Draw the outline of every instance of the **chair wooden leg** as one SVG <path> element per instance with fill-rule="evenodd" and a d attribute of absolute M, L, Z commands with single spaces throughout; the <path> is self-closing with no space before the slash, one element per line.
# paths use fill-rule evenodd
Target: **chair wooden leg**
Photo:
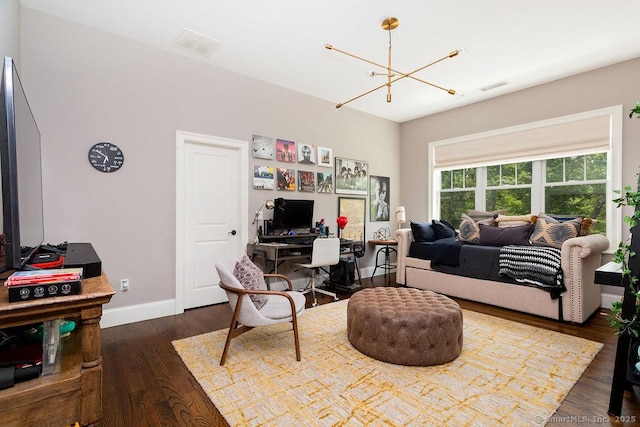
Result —
<path fill-rule="evenodd" d="M 222 356 L 220 362 L 220 366 L 224 365 L 228 352 L 232 338 L 233 338 L 246 332 L 252 328 L 243 325 L 239 327 L 238 318 L 243 299 L 239 298 L 234 311 L 226 340 L 225 345 Z"/>
<path fill-rule="evenodd" d="M 294 338 L 296 354 L 296 359 L 297 361 L 301 361 L 301 355 L 299 339 L 297 320 L 297 316 L 294 312 L 292 322 L 293 326 Z"/>

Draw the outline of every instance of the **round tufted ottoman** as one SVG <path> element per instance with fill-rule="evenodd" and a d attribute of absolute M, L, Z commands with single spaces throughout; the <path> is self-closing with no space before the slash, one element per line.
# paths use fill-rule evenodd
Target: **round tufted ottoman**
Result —
<path fill-rule="evenodd" d="M 357 350 L 375 359 L 401 365 L 421 366 L 441 364 L 454 360 L 461 353 L 463 341 L 463 319 L 462 312 L 458 304 L 448 297 L 429 291 L 410 288 L 379 287 L 365 289 L 354 294 L 348 301 L 347 314 L 347 332 L 349 341 Z"/>

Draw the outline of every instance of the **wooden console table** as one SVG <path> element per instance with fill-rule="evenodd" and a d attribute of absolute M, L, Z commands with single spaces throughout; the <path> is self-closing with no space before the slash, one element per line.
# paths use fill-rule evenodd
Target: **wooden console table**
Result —
<path fill-rule="evenodd" d="M 106 275 L 83 280 L 82 294 L 9 303 L 7 289 L 0 289 L 0 329 L 42 322 L 62 318 L 76 321 L 77 328 L 69 337 L 63 338 L 62 363 L 61 372 L 19 383 L 12 387 L 0 391 L 0 418 L 3 426 L 55 425 L 59 426 L 72 425 L 77 422 L 83 425 L 97 425 L 102 417 L 102 366 L 100 321 L 102 314 L 102 306 L 108 303 L 115 293 Z"/>

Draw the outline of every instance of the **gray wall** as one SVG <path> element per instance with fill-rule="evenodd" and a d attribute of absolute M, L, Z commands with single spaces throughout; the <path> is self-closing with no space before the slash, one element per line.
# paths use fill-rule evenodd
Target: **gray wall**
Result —
<path fill-rule="evenodd" d="M 624 113 L 623 130 L 622 181 L 624 185 L 634 185 L 640 164 L 640 120 L 628 118 L 627 113 L 640 99 L 640 92 L 637 87 L 640 70 L 640 58 L 621 63 L 552 82 L 450 111 L 418 119 L 403 124 L 401 128 L 401 171 L 402 191 L 401 202 L 406 206 L 408 219 L 419 221 L 426 220 L 428 200 L 429 177 L 427 173 L 428 152 L 427 147 L 430 142 L 532 122 L 622 104 Z M 617 293 L 619 291 L 608 287 L 603 292 Z M 628 231 L 623 225 L 623 237 L 627 239 Z"/>
<path fill-rule="evenodd" d="M 11 56 L 19 67 L 20 61 L 20 7 L 19 0 L 4 0 L 0 2 L 0 31 L 0 57 Z"/>
<path fill-rule="evenodd" d="M 91 242 L 102 259 L 104 269 L 115 286 L 123 278 L 131 279 L 131 289 L 125 293 L 118 291 L 107 308 L 122 308 L 175 298 L 175 288 L 176 130 L 192 132 L 248 141 L 256 134 L 332 147 L 336 156 L 367 160 L 372 173 L 391 177 L 392 207 L 399 199 L 399 124 L 346 109 L 335 113 L 330 103 L 139 44 L 129 40 L 27 9 L 23 9 L 22 26 L 23 79 L 42 137 L 46 239 L 50 242 Z M 122 148 L 126 157 L 124 167 L 116 173 L 106 174 L 95 171 L 87 162 L 87 152 L 92 143 L 110 141 Z M 295 197 L 313 198 L 317 201 L 316 215 L 336 221 L 338 196 L 296 192 Z M 265 199 L 283 196 L 282 192 L 251 190 L 249 202 L 249 227 L 255 211 Z M 375 223 L 366 227 L 369 236 L 384 223 Z M 264 164 L 264 161 L 250 159 L 251 164 Z M 370 253 L 363 264 L 371 263 Z"/>

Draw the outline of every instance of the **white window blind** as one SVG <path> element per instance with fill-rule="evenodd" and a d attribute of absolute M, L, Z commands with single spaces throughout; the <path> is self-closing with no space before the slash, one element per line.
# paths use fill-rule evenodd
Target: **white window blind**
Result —
<path fill-rule="evenodd" d="M 584 154 L 609 150 L 611 141 L 611 125 L 609 116 L 598 116 L 580 120 L 529 129 L 523 129 L 512 132 L 458 141 L 452 141 L 441 144 L 432 144 L 433 166 L 437 168 L 459 166 L 467 167 L 484 164 L 497 164 L 515 160 L 527 160 L 531 161 L 540 159 L 561 157 L 567 153 L 576 154 Z"/>

